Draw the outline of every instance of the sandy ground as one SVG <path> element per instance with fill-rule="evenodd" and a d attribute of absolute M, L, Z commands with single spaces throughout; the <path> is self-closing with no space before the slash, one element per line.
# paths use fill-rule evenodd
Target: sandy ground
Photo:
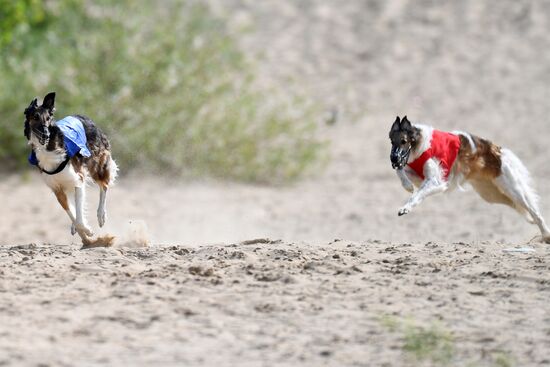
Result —
<path fill-rule="evenodd" d="M 450 366 L 497 366 L 498 355 L 519 366 L 548 365 L 550 281 L 549 272 L 550 250 L 539 245 L 535 254 L 506 254 L 498 244 L 393 244 L 377 242 L 356 243 L 341 241 L 319 245 L 274 242 L 268 243 L 248 243 L 192 247 L 177 245 L 138 249 L 118 248 L 85 250 L 59 245 L 29 245 L 0 248 L 1 279 L 1 320 L 0 365 L 137 365 L 222 366 L 292 366 L 301 365 L 406 366 L 418 364 L 413 355 L 402 352 L 406 334 L 399 329 L 393 330 L 387 320 L 414 320 L 415 325 L 427 327 L 436 321 L 451 336 L 452 358 Z M 421 365 L 443 365 L 428 361 Z"/>
<path fill-rule="evenodd" d="M 515 151 L 532 171 L 544 213 L 550 214 L 550 168 L 547 151 L 550 86 L 550 9 L 547 2 L 477 1 L 223 1 L 213 1 L 216 11 L 229 17 L 235 29 L 245 26 L 251 29 L 243 39 L 243 48 L 264 54 L 258 61 L 265 83 L 296 82 L 327 108 L 339 111 L 336 125 L 323 127 L 322 135 L 330 142 L 331 161 L 324 171 L 290 186 L 272 187 L 203 181 L 190 182 L 133 175 L 123 177 L 108 196 L 109 222 L 103 232 L 120 236 L 115 248 L 80 251 L 78 241 L 70 236 L 68 220 L 38 176 L 0 175 L 0 322 L 0 365 L 185 365 L 192 366 L 353 365 L 372 366 L 439 365 L 429 359 L 416 361 L 404 350 L 406 331 L 388 326 L 390 320 L 427 327 L 437 321 L 452 337 L 452 366 L 550 365 L 549 246 L 528 242 L 538 231 L 508 208 L 485 204 L 471 191 L 430 198 L 411 214 L 398 219 L 397 210 L 407 198 L 388 162 L 387 131 L 396 114 L 407 114 L 411 120 L 427 122 L 443 129 L 460 129 L 483 135 Z M 95 211 L 98 190 L 89 190 L 89 217 L 96 230 Z M 149 248 L 132 248 L 123 245 L 134 237 L 150 239 Z M 536 251 L 525 254 L 505 253 L 503 249 L 527 245 Z M 240 244 L 252 238 L 272 238 L 274 243 Z"/>

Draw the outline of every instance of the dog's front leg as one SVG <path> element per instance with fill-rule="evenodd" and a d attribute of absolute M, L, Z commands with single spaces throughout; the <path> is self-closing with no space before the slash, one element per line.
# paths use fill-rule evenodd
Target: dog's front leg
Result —
<path fill-rule="evenodd" d="M 400 169 L 396 170 L 397 175 L 399 178 L 404 189 L 409 192 L 412 193 L 414 192 L 414 186 L 404 169 Z"/>
<path fill-rule="evenodd" d="M 85 193 L 85 188 L 82 186 L 76 186 L 75 189 L 75 196 L 76 216 L 76 220 L 75 227 L 80 236 L 84 239 L 87 236 L 91 237 L 93 234 L 92 230 L 86 225 L 84 217 Z"/>
<path fill-rule="evenodd" d="M 445 191 L 447 187 L 446 183 L 437 181 L 436 179 L 426 179 L 421 186 L 418 191 L 414 193 L 403 207 L 399 210 L 398 215 L 401 216 L 407 214 L 412 211 L 412 209 L 418 205 L 427 197 Z"/>
<path fill-rule="evenodd" d="M 66 212 L 68 215 L 71 221 L 71 233 L 73 236 L 76 232 L 76 219 L 66 193 L 63 189 L 55 189 L 54 193 L 59 203 Z"/>
<path fill-rule="evenodd" d="M 404 206 L 399 210 L 398 215 L 401 216 L 407 214 L 412 211 L 412 209 L 421 203 L 426 197 L 443 192 L 447 189 L 447 182 L 442 178 L 443 174 L 442 169 L 438 162 L 431 159 L 426 162 L 424 169 L 425 179 L 422 183 L 417 191 L 412 195 Z"/>

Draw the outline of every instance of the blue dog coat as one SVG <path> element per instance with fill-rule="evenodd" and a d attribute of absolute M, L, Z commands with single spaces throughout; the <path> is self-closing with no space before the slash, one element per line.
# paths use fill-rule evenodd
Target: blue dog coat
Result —
<path fill-rule="evenodd" d="M 84 127 L 82 123 L 78 118 L 72 116 L 68 116 L 56 122 L 56 126 L 59 127 L 64 137 L 64 140 L 67 158 L 71 158 L 78 154 L 84 157 L 90 157 L 91 153 L 87 146 L 87 140 Z M 29 163 L 32 165 L 38 165 L 38 160 L 34 151 L 32 151 L 28 159 Z"/>

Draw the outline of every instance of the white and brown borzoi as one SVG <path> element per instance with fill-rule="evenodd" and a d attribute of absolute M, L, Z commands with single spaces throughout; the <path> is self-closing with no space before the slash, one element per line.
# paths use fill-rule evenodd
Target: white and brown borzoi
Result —
<path fill-rule="evenodd" d="M 537 225 L 541 232 L 543 241 L 550 244 L 550 231 L 543 218 L 538 206 L 538 198 L 531 184 L 529 172 L 520 160 L 509 150 L 498 146 L 489 141 L 464 132 L 446 133 L 425 125 L 413 124 L 405 117 L 401 119 L 397 117 L 391 128 L 389 135 L 392 146 L 390 158 L 392 165 L 406 190 L 413 194 L 397 214 L 401 216 L 409 213 L 427 197 L 438 193 L 442 193 L 468 182 L 482 198 L 488 202 L 508 205 L 524 216 L 529 222 Z"/>
<path fill-rule="evenodd" d="M 43 103 L 39 107 L 36 97 L 25 110 L 24 134 L 32 148 L 32 152 L 28 162 L 38 167 L 44 180 L 54 193 L 59 203 L 67 213 L 72 223 L 71 231 L 73 235 L 78 232 L 85 246 L 98 245 L 109 245 L 114 238 L 109 236 L 92 240 L 93 232 L 87 224 L 85 216 L 85 190 L 86 182 L 89 177 L 99 186 L 100 196 L 97 214 L 98 221 L 100 228 L 104 225 L 106 218 L 106 196 L 108 188 L 113 184 L 117 174 L 118 168 L 111 156 L 110 144 L 106 136 L 94 123 L 91 119 L 80 115 L 69 116 L 59 121 L 54 120 L 53 116 L 55 109 L 55 92 L 45 96 Z M 74 195 L 74 206 L 71 200 Z"/>

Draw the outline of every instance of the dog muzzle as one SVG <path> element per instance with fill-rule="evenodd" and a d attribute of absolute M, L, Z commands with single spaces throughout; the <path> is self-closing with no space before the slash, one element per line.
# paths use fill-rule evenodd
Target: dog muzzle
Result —
<path fill-rule="evenodd" d="M 36 137 L 41 145 L 45 145 L 48 144 L 50 138 L 50 134 L 49 129 L 45 128 L 43 129 L 39 129 L 35 128 L 31 130 L 33 131 L 32 132 Z"/>
<path fill-rule="evenodd" d="M 407 149 L 403 149 L 397 146 L 396 147 L 392 147 L 390 158 L 392 164 L 392 168 L 395 169 L 403 169 L 403 167 L 407 164 L 411 149 L 410 145 Z"/>

